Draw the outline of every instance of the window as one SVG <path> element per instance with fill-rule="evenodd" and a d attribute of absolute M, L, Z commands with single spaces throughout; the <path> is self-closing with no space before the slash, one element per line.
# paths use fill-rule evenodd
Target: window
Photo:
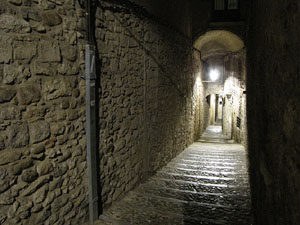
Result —
<path fill-rule="evenodd" d="M 225 4 L 224 0 L 213 0 L 215 1 L 214 8 L 216 10 L 225 10 Z"/>
<path fill-rule="evenodd" d="M 231 10 L 238 9 L 238 0 L 228 0 L 228 9 Z"/>
<path fill-rule="evenodd" d="M 239 0 L 214 0 L 214 10 L 235 10 L 239 8 Z"/>

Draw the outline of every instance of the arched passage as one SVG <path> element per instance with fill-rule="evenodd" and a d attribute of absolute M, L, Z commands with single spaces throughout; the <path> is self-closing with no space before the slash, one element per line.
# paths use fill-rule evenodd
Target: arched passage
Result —
<path fill-rule="evenodd" d="M 203 65 L 202 75 L 202 79 L 204 83 L 205 91 L 205 95 L 208 103 L 205 107 L 209 107 L 205 116 L 208 125 L 220 125 L 223 129 L 223 133 L 231 139 L 237 142 L 246 145 L 247 141 L 246 122 L 246 88 L 245 84 L 246 76 L 245 64 L 246 54 L 244 42 L 240 37 L 230 31 L 222 30 L 215 30 L 206 32 L 195 41 L 194 46 L 201 53 L 201 61 Z"/>

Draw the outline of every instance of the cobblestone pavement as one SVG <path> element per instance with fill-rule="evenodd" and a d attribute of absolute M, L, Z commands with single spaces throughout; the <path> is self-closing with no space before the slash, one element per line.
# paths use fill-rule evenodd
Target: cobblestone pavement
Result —
<path fill-rule="evenodd" d="M 146 182 L 127 194 L 121 201 L 117 203 L 101 216 L 96 225 L 188 225 L 251 225 L 250 202 L 250 193 L 248 179 L 245 150 L 240 144 L 227 144 L 227 139 L 216 126 L 210 126 L 204 134 L 200 142 L 196 142 L 193 144 Z M 212 143 L 209 143 L 211 137 Z"/>

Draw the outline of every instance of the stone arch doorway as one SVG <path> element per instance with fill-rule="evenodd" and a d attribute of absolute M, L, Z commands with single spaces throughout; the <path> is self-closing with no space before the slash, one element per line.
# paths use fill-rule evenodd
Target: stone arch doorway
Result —
<path fill-rule="evenodd" d="M 243 143 L 245 146 L 247 142 L 246 109 L 246 50 L 244 42 L 240 37 L 232 32 L 225 30 L 210 30 L 199 36 L 194 43 L 194 47 L 200 55 L 202 65 L 202 79 L 204 83 L 206 97 L 210 101 L 206 106 L 207 108 L 205 118 L 208 125 L 222 125 L 223 133 L 238 143 Z"/>

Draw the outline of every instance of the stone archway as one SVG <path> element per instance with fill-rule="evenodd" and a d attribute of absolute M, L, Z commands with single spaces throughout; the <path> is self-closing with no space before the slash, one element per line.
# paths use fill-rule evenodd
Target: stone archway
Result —
<path fill-rule="evenodd" d="M 212 107 L 217 105 L 215 104 L 210 104 L 206 107 L 210 107 L 207 120 L 208 120 L 210 125 L 217 123 L 222 124 L 224 134 L 230 137 L 237 142 L 246 145 L 247 141 L 246 116 L 246 98 L 245 94 L 246 89 L 245 85 L 246 77 L 246 52 L 244 42 L 239 36 L 229 31 L 223 30 L 212 30 L 203 34 L 194 42 L 194 46 L 201 54 L 201 59 L 205 68 L 202 73 L 204 83 L 205 83 L 206 96 L 217 96 L 222 105 L 218 105 L 218 109 Z M 209 75 L 211 70 L 217 70 L 219 74 L 218 80 L 212 81 Z M 216 109 L 218 111 L 222 111 L 222 119 L 217 121 L 215 118 Z"/>

